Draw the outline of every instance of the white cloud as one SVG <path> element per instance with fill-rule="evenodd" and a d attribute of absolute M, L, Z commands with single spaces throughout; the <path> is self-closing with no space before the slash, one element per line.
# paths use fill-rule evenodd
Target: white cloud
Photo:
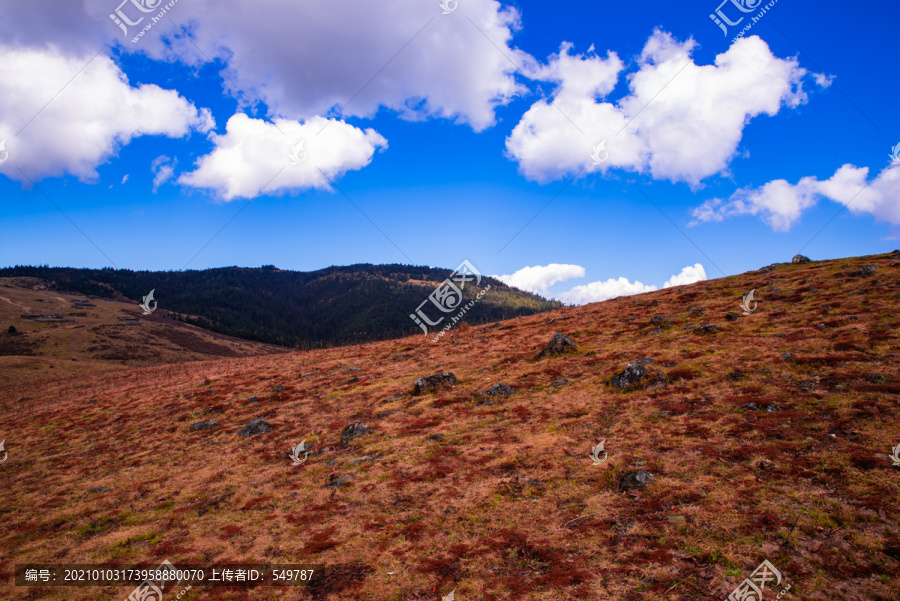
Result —
<path fill-rule="evenodd" d="M 699 262 L 694 265 L 684 267 L 679 274 L 673 276 L 663 284 L 663 288 L 667 288 L 675 286 L 682 286 L 706 280 L 707 276 L 704 267 Z"/>
<path fill-rule="evenodd" d="M 585 277 L 585 270 L 582 266 L 556 263 L 543 266 L 524 267 L 511 275 L 492 276 L 509 285 L 547 297 L 549 287 L 560 282 Z M 597 281 L 575 287 L 568 291 L 552 296 L 556 299 L 568 304 L 579 305 L 658 290 L 657 286 L 644 284 L 637 280 L 633 282 L 622 276 L 617 279 L 611 278 L 605 281 Z M 690 284 L 708 279 L 701 263 L 683 268 L 679 274 L 673 275 L 664 283 L 663 288 Z"/>
<path fill-rule="evenodd" d="M 146 135 L 185 136 L 193 130 L 206 132 L 215 125 L 207 109 L 199 110 L 176 92 L 153 85 L 130 86 L 122 71 L 107 57 L 97 56 L 87 65 L 92 54 L 67 56 L 54 49 L 45 50 L 3 47 L 0 51 L 0 139 L 5 139 L 10 159 L 0 167 L 0 172 L 16 181 L 25 181 L 19 169 L 33 180 L 69 173 L 86 182 L 98 178 L 96 168 L 136 136 Z"/>
<path fill-rule="evenodd" d="M 788 231 L 799 221 L 804 211 L 814 206 L 823 197 L 842 204 L 849 204 L 848 209 L 855 214 L 871 214 L 877 219 L 896 225 L 900 224 L 900 166 L 888 166 L 869 183 L 868 169 L 845 164 L 828 180 L 820 181 L 814 177 L 803 177 L 796 185 L 781 179 L 771 181 L 758 188 L 743 188 L 738 190 L 727 200 L 716 198 L 707 201 L 692 211 L 694 219 L 691 226 L 703 222 L 718 222 L 730 217 L 745 215 L 758 216 L 775 231 Z"/>
<path fill-rule="evenodd" d="M 225 134 L 210 134 L 215 147 L 210 153 L 198 159 L 195 171 L 179 176 L 178 183 L 190 186 L 215 190 L 225 201 L 239 197 L 252 198 L 265 188 L 266 194 L 290 190 L 314 189 L 330 190 L 329 180 L 335 180 L 348 171 L 361 169 L 370 163 L 376 150 L 387 148 L 387 141 L 372 129 L 363 130 L 340 121 L 314 117 L 303 123 L 278 118 L 272 123 L 252 118 L 240 113 L 229 118 Z M 304 149 L 295 155 L 303 161 L 295 165 L 290 157 L 293 148 L 302 140 Z"/>
<path fill-rule="evenodd" d="M 419 2 L 405 0 L 304 2 L 293 0 L 268 0 L 260 4 L 242 0 L 186 0 L 175 5 L 165 17 L 187 27 L 191 41 L 172 35 L 172 25 L 167 25 L 169 38 L 161 39 L 167 30 L 158 25 L 137 43 L 122 42 L 127 50 L 146 52 L 153 58 L 176 59 L 192 64 L 220 58 L 226 65 L 227 86 L 236 86 L 245 102 L 265 101 L 269 108 L 269 116 L 302 120 L 340 108 L 340 116 L 371 117 L 383 106 L 407 118 L 441 117 L 468 124 L 478 131 L 494 124 L 494 109 L 526 89 L 515 81 L 515 68 L 503 53 L 522 65 L 528 56 L 509 46 L 513 33 L 519 26 L 519 13 L 495 0 L 464 0 L 452 14 L 443 15 L 438 0 Z M 121 37 L 121 32 L 109 23 L 110 32 Z"/>
<path fill-rule="evenodd" d="M 560 282 L 585 276 L 585 269 L 581 266 L 565 264 L 557 264 L 553 263 L 546 266 L 525 267 L 510 275 L 492 276 L 509 285 L 527 291 L 546 296 L 550 286 Z"/>
<path fill-rule="evenodd" d="M 156 193 L 160 186 L 173 179 L 175 167 L 177 166 L 177 158 L 171 158 L 162 154 L 151 162 L 151 171 L 154 175 L 152 192 Z"/>
<path fill-rule="evenodd" d="M 546 66 L 528 70 L 533 78 L 558 83 L 553 106 L 546 100 L 538 101 L 529 109 L 507 139 L 507 155 L 519 163 L 520 171 L 528 178 L 544 183 L 584 170 L 616 168 L 649 173 L 655 178 L 686 182 L 695 187 L 705 178 L 725 171 L 736 153 L 744 128 L 751 118 L 761 114 L 776 115 L 784 106 L 795 107 L 807 100 L 801 81 L 806 74 L 795 59 L 779 59 L 773 55 L 765 42 L 755 36 L 738 40 L 726 52 L 717 56 L 713 65 L 696 65 L 690 57 L 696 45 L 692 39 L 679 44 L 670 34 L 657 30 L 650 38 L 637 62 L 638 70 L 628 75 L 629 94 L 614 103 L 598 101 L 614 90 L 623 62 L 612 52 L 602 59 L 591 52 L 584 56 L 570 54 L 571 46 L 564 43 L 559 54 L 551 56 Z M 591 148 L 605 138 L 609 159 L 597 168 L 589 156 Z"/>
<path fill-rule="evenodd" d="M 122 179 L 121 182 L 121 184 L 125 184 L 127 181 L 129 177 L 129 174 L 125 174 Z"/>
<path fill-rule="evenodd" d="M 611 278 L 605 281 L 598 281 L 576 287 L 569 291 L 556 296 L 557 299 L 565 303 L 579 305 L 611 299 L 616 297 L 633 295 L 657 290 L 656 286 L 643 284 L 639 281 L 630 282 L 627 278 L 621 277 L 617 279 Z"/>

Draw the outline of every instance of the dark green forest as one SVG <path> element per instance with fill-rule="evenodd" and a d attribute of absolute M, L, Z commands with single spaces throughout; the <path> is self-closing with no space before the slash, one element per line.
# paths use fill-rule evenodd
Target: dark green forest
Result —
<path fill-rule="evenodd" d="M 41 266 L 17 266 L 0 269 L 0 277 L 36 277 L 46 281 L 53 289 L 139 302 L 152 289 L 159 308 L 173 318 L 217 332 L 246 339 L 297 348 L 317 348 L 401 337 L 422 332 L 410 317 L 436 286 L 451 274 L 452 270 L 419 266 L 359 264 L 305 272 L 281 270 L 273 266 L 254 268 L 231 267 L 189 271 L 140 271 L 106 268 L 100 270 Z M 463 321 L 470 324 L 492 322 L 556 309 L 563 305 L 510 287 L 492 278 L 484 277 L 479 288 L 492 287 L 464 316 Z M 479 290 L 470 284 L 463 290 L 466 303 L 473 299 Z M 434 320 L 440 314 L 432 310 Z"/>

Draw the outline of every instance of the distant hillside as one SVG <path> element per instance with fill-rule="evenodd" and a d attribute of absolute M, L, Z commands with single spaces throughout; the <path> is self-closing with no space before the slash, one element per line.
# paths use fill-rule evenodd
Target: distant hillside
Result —
<path fill-rule="evenodd" d="M 436 286 L 451 274 L 451 270 L 412 266 L 359 264 L 310 272 L 285 271 L 269 266 L 258 268 L 227 267 L 200 271 L 166 272 L 19 266 L 0 269 L 0 277 L 36 277 L 47 281 L 50 289 L 76 291 L 86 294 L 138 301 L 153 289 L 159 309 L 169 312 L 172 317 L 216 332 L 249 340 L 300 348 L 323 347 L 395 338 L 421 332 L 410 317 Z M 489 284 L 492 288 L 465 314 L 464 321 L 473 324 L 492 322 L 557 309 L 563 305 L 509 287 L 493 278 L 482 278 L 482 288 Z M 469 286 L 463 291 L 466 302 L 471 301 L 478 290 Z"/>

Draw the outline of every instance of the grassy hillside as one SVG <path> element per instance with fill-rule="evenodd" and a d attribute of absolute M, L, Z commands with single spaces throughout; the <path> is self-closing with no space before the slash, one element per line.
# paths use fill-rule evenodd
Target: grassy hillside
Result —
<path fill-rule="evenodd" d="M 238 357 L 283 352 L 287 349 L 263 343 L 248 341 L 212 332 L 168 318 L 162 310 L 145 316 L 136 304 L 47 289 L 41 280 L 33 278 L 0 278 L 0 385 L 42 378 L 49 378 L 107 370 L 228 357 Z"/>
<path fill-rule="evenodd" d="M 766 559 L 780 571 L 782 582 L 763 597 L 796 600 L 895 600 L 900 598 L 900 469 L 891 466 L 891 447 L 900 444 L 900 316 L 900 253 L 882 256 L 792 265 L 479 327 L 456 328 L 435 345 L 420 335 L 356 346 L 134 370 L 0 388 L 0 434 L 10 458 L 1 466 L 0 599 L 123 600 L 132 588 L 19 588 L 10 585 L 13 566 L 24 562 L 141 563 L 312 562 L 326 566 L 307 589 L 260 588 L 247 591 L 195 586 L 181 600 L 438 600 L 455 590 L 455 600 L 723 600 Z M 413 395 L 416 379 L 442 372 L 455 373 L 455 385 Z M 578 348 L 538 359 L 537 354 L 558 330 L 572 338 Z M 271 431 L 245 439 L 236 433 L 253 418 L 265 419 Z M 313 447 L 306 462 L 296 467 L 285 454 L 303 439 Z M 341 445 L 342 432 L 350 423 L 364 423 L 371 432 Z M 758 307 L 744 316 L 738 302 L 753 288 Z M 516 389 L 509 396 L 478 394 L 500 383 Z M 602 440 L 606 447 L 597 466 L 588 454 Z M 219 426 L 195 432 L 192 423 L 214 419 Z M 623 371 L 636 379 L 621 389 Z"/>
<path fill-rule="evenodd" d="M 152 289 L 159 308 L 198 326 L 232 336 L 289 347 L 312 348 L 395 338 L 421 332 L 409 316 L 449 274 L 451 270 L 397 265 L 362 265 L 334 267 L 312 272 L 284 271 L 271 266 L 253 269 L 236 267 L 184 272 L 158 272 L 103 269 L 99 270 L 22 266 L 0 269 L 0 277 L 37 277 L 51 282 L 53 288 L 100 296 L 113 296 L 138 302 Z M 511 288 L 496 280 L 484 278 L 481 287 L 491 284 L 491 289 L 464 317 L 468 323 L 487 323 L 559 308 L 562 304 Z M 463 290 L 466 303 L 475 297 L 470 286 Z"/>

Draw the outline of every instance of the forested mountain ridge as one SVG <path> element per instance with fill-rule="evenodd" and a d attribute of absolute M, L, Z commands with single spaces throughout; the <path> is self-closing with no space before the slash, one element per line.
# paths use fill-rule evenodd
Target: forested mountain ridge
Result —
<path fill-rule="evenodd" d="M 36 277 L 46 281 L 50 288 L 138 302 L 153 289 L 159 309 L 167 311 L 173 317 L 213 331 L 250 340 L 300 348 L 323 347 L 402 337 L 421 331 L 410 317 L 436 286 L 451 274 L 451 270 L 418 266 L 357 264 L 306 272 L 282 270 L 272 266 L 257 268 L 230 267 L 187 271 L 139 271 L 105 268 L 101 270 L 42 266 L 18 266 L 0 269 L 0 277 Z M 561 304 L 512 288 L 493 278 L 483 277 L 481 288 L 490 285 L 490 290 L 465 314 L 464 321 L 474 324 L 497 321 L 560 308 Z M 469 286 L 463 291 L 466 302 L 473 299 L 478 290 Z"/>

